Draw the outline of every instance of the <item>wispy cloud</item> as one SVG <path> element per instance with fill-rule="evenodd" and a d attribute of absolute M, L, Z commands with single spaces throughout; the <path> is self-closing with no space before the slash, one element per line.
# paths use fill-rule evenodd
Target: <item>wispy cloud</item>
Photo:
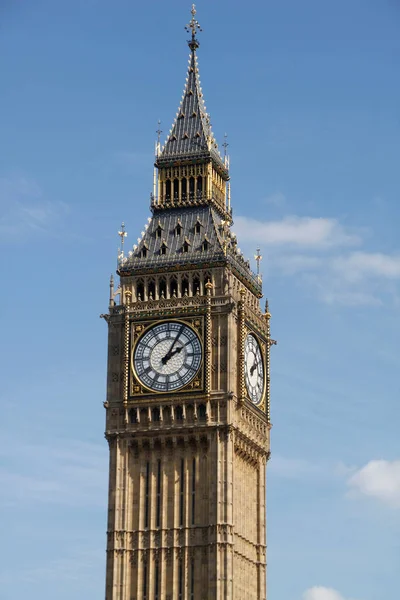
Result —
<path fill-rule="evenodd" d="M 36 444 L 16 443 L 11 440 L 2 448 L 7 448 L 6 465 L 0 468 L 0 486 L 3 491 L 1 498 L 1 504 L 5 506 L 18 504 L 22 505 L 35 503 L 48 504 L 90 506 L 103 505 L 106 486 L 106 448 L 102 445 L 93 444 L 72 440 L 58 441 L 47 444 Z"/>
<path fill-rule="evenodd" d="M 12 237 L 25 235 L 31 233 L 50 233 L 52 225 L 68 213 L 68 207 L 65 203 L 58 201 L 51 201 L 45 198 L 42 190 L 37 182 L 24 176 L 0 177 L 0 240 L 7 241 Z"/>
<path fill-rule="evenodd" d="M 373 498 L 389 506 L 397 509 L 400 508 L 400 460 L 389 461 L 385 460 L 372 460 L 363 467 L 355 472 L 348 478 L 347 483 L 349 491 L 354 494 L 368 496 Z"/>
<path fill-rule="evenodd" d="M 14 571 L 0 573 L 0 583 L 3 585 L 9 585 L 13 583 L 17 577 L 19 583 L 24 582 L 32 585 L 55 584 L 85 581 L 85 586 L 89 588 L 91 579 L 94 581 L 94 577 L 99 569 L 99 566 L 104 564 L 104 553 L 101 548 L 95 549 L 76 548 L 75 546 L 70 554 L 62 557 L 47 560 L 45 564 L 39 564 L 36 566 L 18 568 L 18 574 Z"/>
<path fill-rule="evenodd" d="M 345 597 L 334 589 L 320 586 L 316 586 L 307 590 L 303 595 L 302 600 L 352 600 Z"/>
<path fill-rule="evenodd" d="M 326 218 L 301 217 L 292 215 L 277 221 L 261 221 L 241 216 L 235 218 L 235 228 L 240 240 L 249 241 L 266 246 L 278 246 L 282 245 L 295 247 L 320 249 L 359 244 L 361 240 L 357 234 L 347 231 L 336 219 Z"/>
<path fill-rule="evenodd" d="M 344 276 L 348 281 L 357 282 L 363 279 L 374 277 L 392 279 L 400 279 L 400 255 L 392 255 L 380 253 L 354 252 L 346 256 L 335 257 L 332 262 L 332 269 Z"/>
<path fill-rule="evenodd" d="M 154 157 L 149 153 L 130 151 L 119 151 L 114 154 L 114 165 L 122 167 L 130 171 L 138 169 L 138 168 L 147 167 L 151 162 Z"/>
<path fill-rule="evenodd" d="M 269 466 L 269 472 L 278 477 L 285 479 L 301 479 L 320 476 L 325 474 L 329 471 L 321 465 L 303 459 L 295 458 L 289 458 L 275 454 Z"/>
<path fill-rule="evenodd" d="M 363 230 L 352 230 L 346 227 L 336 219 L 293 216 L 287 216 L 279 220 L 265 222 L 238 216 L 235 221 L 237 233 L 247 253 L 252 252 L 258 246 L 264 249 L 263 269 L 267 276 L 282 277 L 292 277 L 318 299 L 326 304 L 352 306 L 375 306 L 391 301 L 397 305 L 400 294 L 399 286 L 400 278 L 400 253 L 395 251 L 391 253 L 373 252 L 361 249 L 355 250 L 348 247 L 364 244 Z"/>
<path fill-rule="evenodd" d="M 281 192 L 276 192 L 266 197 L 265 202 L 266 204 L 278 207 L 282 207 L 286 205 L 286 199 L 285 195 Z"/>

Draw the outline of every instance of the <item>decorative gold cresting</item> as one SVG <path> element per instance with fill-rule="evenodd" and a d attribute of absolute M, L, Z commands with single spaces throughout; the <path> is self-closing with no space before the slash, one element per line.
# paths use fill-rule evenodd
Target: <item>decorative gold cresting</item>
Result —
<path fill-rule="evenodd" d="M 191 12 L 192 16 L 191 21 L 185 26 L 185 30 L 189 33 L 191 32 L 192 36 L 191 40 L 188 41 L 188 44 L 191 50 L 194 51 L 199 47 L 199 43 L 196 38 L 196 34 L 197 30 L 201 32 L 203 31 L 199 23 L 195 17 L 197 11 L 196 10 L 195 4 L 192 4 Z"/>

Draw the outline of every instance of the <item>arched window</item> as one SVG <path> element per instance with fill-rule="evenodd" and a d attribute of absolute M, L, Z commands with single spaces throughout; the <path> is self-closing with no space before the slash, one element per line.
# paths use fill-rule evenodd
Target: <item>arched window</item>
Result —
<path fill-rule="evenodd" d="M 160 410 L 158 407 L 154 407 L 152 410 L 152 420 L 153 422 L 157 422 L 160 421 Z"/>
<path fill-rule="evenodd" d="M 137 300 L 143 300 L 144 298 L 144 285 L 143 281 L 139 281 L 137 284 L 136 290 L 136 294 Z"/>
<path fill-rule="evenodd" d="M 205 239 L 202 244 L 202 249 L 205 253 L 209 248 L 209 243 L 207 239 Z"/>
<path fill-rule="evenodd" d="M 182 406 L 179 405 L 175 407 L 175 416 L 176 420 L 181 421 L 183 420 L 183 410 Z"/>
<path fill-rule="evenodd" d="M 164 241 L 161 245 L 160 250 L 160 254 L 162 255 L 166 255 L 167 247 L 166 243 Z"/>
<path fill-rule="evenodd" d="M 181 182 L 181 188 L 182 196 L 182 200 L 186 200 L 187 196 L 187 179 L 185 178 L 183 178 Z"/>
<path fill-rule="evenodd" d="M 154 281 L 150 281 L 148 285 L 148 298 L 150 299 L 154 299 L 155 297 L 155 289 L 156 289 Z"/>
<path fill-rule="evenodd" d="M 189 291 L 189 282 L 188 278 L 184 277 L 182 280 L 182 286 L 181 288 L 182 292 L 182 296 L 187 295 L 188 295 Z"/>
<path fill-rule="evenodd" d="M 183 243 L 182 249 L 183 253 L 187 253 L 189 250 L 189 245 L 188 241 L 184 240 L 186 241 Z"/>
<path fill-rule="evenodd" d="M 159 284 L 159 297 L 161 298 L 165 298 L 167 290 L 166 281 L 164 278 L 161 278 Z"/>
<path fill-rule="evenodd" d="M 195 185 L 195 181 L 194 177 L 190 177 L 189 182 L 189 195 L 191 199 L 194 197 Z"/>
<path fill-rule="evenodd" d="M 197 276 L 193 278 L 193 295 L 201 294 L 200 293 L 200 278 Z"/>
<path fill-rule="evenodd" d="M 147 256 L 147 252 L 148 252 L 146 247 L 144 246 L 142 249 L 141 253 L 143 258 L 146 258 Z"/>
<path fill-rule="evenodd" d="M 178 221 L 178 223 L 175 228 L 175 236 L 179 237 L 181 235 L 182 231 L 182 227 L 180 223 Z"/>
<path fill-rule="evenodd" d="M 202 404 L 200 404 L 197 411 L 199 420 L 201 420 L 205 421 L 207 418 L 207 416 L 206 405 Z"/>
<path fill-rule="evenodd" d="M 202 194 L 203 184 L 203 180 L 202 176 L 198 176 L 197 181 L 197 196 L 201 196 Z"/>
<path fill-rule="evenodd" d="M 179 181 L 178 179 L 174 179 L 173 185 L 174 195 L 173 193 L 174 199 L 174 200 L 178 200 L 179 198 Z"/>
<path fill-rule="evenodd" d="M 131 424 L 135 424 L 138 422 L 137 417 L 137 410 L 136 408 L 132 408 L 129 412 L 129 421 Z"/>
<path fill-rule="evenodd" d="M 178 286 L 176 277 L 172 277 L 170 283 L 170 296 L 173 297 L 175 296 L 176 297 L 178 293 Z"/>
<path fill-rule="evenodd" d="M 168 180 L 166 182 L 166 200 L 169 201 L 170 201 L 171 197 L 171 182 L 172 181 Z"/>

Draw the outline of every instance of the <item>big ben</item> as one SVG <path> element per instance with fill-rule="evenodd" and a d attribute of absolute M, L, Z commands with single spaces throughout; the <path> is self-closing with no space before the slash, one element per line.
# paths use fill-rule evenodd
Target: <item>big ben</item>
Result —
<path fill-rule="evenodd" d="M 107 544 L 106 600 L 266 600 L 266 465 L 269 457 L 270 411 L 270 313 L 261 311 L 262 281 L 239 250 L 233 228 L 228 157 L 220 154 L 210 123 L 199 78 L 198 56 L 198 25 L 194 5 L 189 26 L 189 62 L 185 86 L 179 110 L 164 146 L 157 143 L 151 214 L 137 245 L 127 252 L 122 244 L 118 265 L 119 285 L 111 279 L 108 324 L 108 363 L 106 413 L 106 437 L 110 450 Z M 126 231 L 120 231 L 122 243 Z"/>

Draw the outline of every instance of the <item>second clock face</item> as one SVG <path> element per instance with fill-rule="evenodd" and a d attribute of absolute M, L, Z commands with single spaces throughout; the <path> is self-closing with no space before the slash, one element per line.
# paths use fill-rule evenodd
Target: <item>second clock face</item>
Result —
<path fill-rule="evenodd" d="M 199 338 L 193 329 L 181 322 L 170 321 L 161 323 L 152 327 L 144 333 L 137 343 L 133 355 L 133 366 L 137 376 L 144 386 L 157 392 L 171 392 L 179 389 L 190 383 L 199 370 L 202 358 L 202 348 Z"/>
<path fill-rule="evenodd" d="M 248 334 L 245 341 L 245 377 L 247 390 L 250 398 L 253 403 L 258 404 L 261 402 L 264 390 L 264 365 L 262 357 L 260 345 L 254 335 Z"/>

